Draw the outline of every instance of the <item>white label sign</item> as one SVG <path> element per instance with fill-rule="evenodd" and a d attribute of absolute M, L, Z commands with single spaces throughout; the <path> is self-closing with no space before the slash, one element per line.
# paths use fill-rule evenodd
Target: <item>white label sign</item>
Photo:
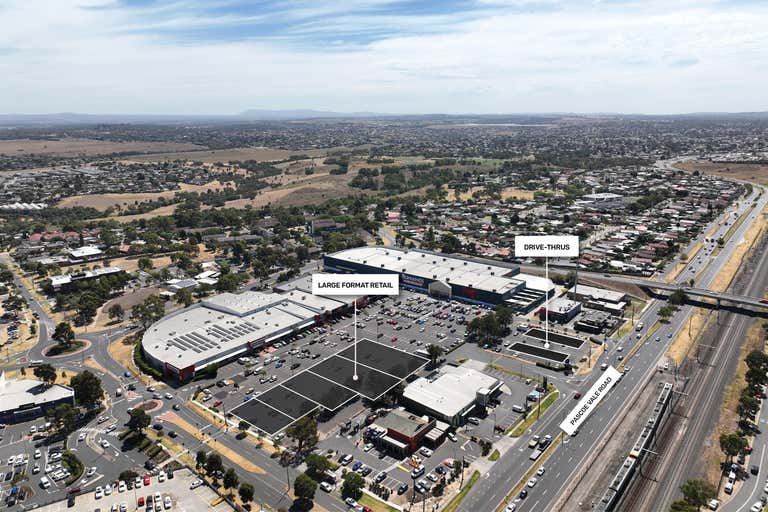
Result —
<path fill-rule="evenodd" d="M 312 295 L 327 296 L 370 295 L 399 295 L 399 276 L 395 274 L 320 274 L 312 274 Z"/>
<path fill-rule="evenodd" d="M 583 397 L 560 425 L 560 428 L 569 435 L 573 434 L 597 406 L 603 398 L 618 381 L 622 374 L 610 365 L 602 374 L 598 380 Z"/>
<path fill-rule="evenodd" d="M 576 236 L 515 236 L 515 256 L 522 257 L 575 257 L 579 255 L 579 238 Z"/>

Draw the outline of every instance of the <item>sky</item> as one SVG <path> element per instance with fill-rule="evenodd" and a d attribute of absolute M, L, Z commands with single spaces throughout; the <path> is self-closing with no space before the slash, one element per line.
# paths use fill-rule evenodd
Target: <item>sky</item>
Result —
<path fill-rule="evenodd" d="M 213 115 L 236 114 L 248 109 L 315 109 L 345 112 L 365 111 L 398 114 L 597 112 L 648 113 L 768 111 L 768 1 L 755 0 L 267 0 L 0 0 L 0 113 L 183 114 Z"/>

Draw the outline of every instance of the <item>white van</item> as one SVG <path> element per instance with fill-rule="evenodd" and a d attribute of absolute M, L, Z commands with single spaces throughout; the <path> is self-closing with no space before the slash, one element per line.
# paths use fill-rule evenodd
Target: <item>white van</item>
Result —
<path fill-rule="evenodd" d="M 735 484 L 736 477 L 736 473 L 732 471 L 728 473 L 728 482 L 733 484 L 734 482 Z"/>
<path fill-rule="evenodd" d="M 525 412 L 525 408 L 522 406 L 517 404 L 512 406 L 512 409 L 514 412 L 521 413 Z"/>
<path fill-rule="evenodd" d="M 732 494 L 734 488 L 734 484 L 730 482 L 727 482 L 724 487 L 724 492 L 729 495 Z"/>
<path fill-rule="evenodd" d="M 52 485 L 51 484 L 48 478 L 44 476 L 43 476 L 40 481 L 40 484 L 43 489 L 46 489 L 50 487 Z"/>

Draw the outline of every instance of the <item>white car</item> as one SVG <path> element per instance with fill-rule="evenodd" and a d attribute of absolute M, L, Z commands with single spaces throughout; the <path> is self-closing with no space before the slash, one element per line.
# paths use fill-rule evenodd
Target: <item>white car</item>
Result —
<path fill-rule="evenodd" d="M 374 445 L 371 443 L 366 443 L 363 448 L 363 451 L 367 452 L 371 450 L 372 449 Z"/>
<path fill-rule="evenodd" d="M 106 439 L 102 439 L 100 443 L 101 447 L 106 449 L 107 448 L 111 445 L 110 444 Z"/>
<path fill-rule="evenodd" d="M 164 396 L 167 399 L 173 399 L 173 395 L 171 394 L 172 393 L 166 392 Z"/>
<path fill-rule="evenodd" d="M 527 486 L 530 488 L 534 488 L 537 483 L 537 478 L 533 477 L 527 482 Z"/>
<path fill-rule="evenodd" d="M 89 467 L 86 473 L 86 477 L 90 477 L 94 475 L 97 469 L 96 467 Z"/>
<path fill-rule="evenodd" d="M 115 424 L 111 424 L 106 430 L 107 433 L 110 433 L 117 429 L 117 425 Z"/>
<path fill-rule="evenodd" d="M 107 496 L 111 495 L 112 491 L 112 488 L 110 484 L 106 484 L 106 485 L 104 488 L 104 494 Z"/>
<path fill-rule="evenodd" d="M 81 432 L 78 436 L 78 442 L 80 442 L 84 441 L 86 437 L 86 433 L 85 432 Z"/>
<path fill-rule="evenodd" d="M 39 464 L 35 464 L 32 469 L 32 473 L 35 474 L 39 473 L 40 472 L 40 468 Z"/>
<path fill-rule="evenodd" d="M 125 492 L 127 489 L 127 487 L 125 481 L 121 480 L 120 480 L 118 484 L 118 492 L 123 493 L 121 492 Z"/>
<path fill-rule="evenodd" d="M 36 425 L 32 425 L 29 430 L 30 433 L 33 434 L 37 432 L 37 427 Z"/>
<path fill-rule="evenodd" d="M 14 456 L 10 456 L 8 460 L 8 465 L 14 465 L 16 461 L 16 457 Z"/>
<path fill-rule="evenodd" d="M 517 505 L 514 503 L 510 503 L 505 507 L 504 512 L 515 512 L 517 508 Z"/>
<path fill-rule="evenodd" d="M 142 477 L 138 476 L 136 476 L 134 482 L 134 488 L 136 488 L 137 489 L 142 487 L 143 485 L 143 481 Z"/>
<path fill-rule="evenodd" d="M 35 460 L 36 459 L 39 459 L 41 456 L 42 455 L 40 450 L 38 449 L 36 449 L 33 456 Z"/>
<path fill-rule="evenodd" d="M 448 438 L 453 442 L 457 442 L 457 436 L 452 432 L 448 432 L 447 435 Z"/>
<path fill-rule="evenodd" d="M 171 508 L 172 507 L 172 503 L 171 499 L 167 494 L 164 498 L 164 507 L 166 510 Z"/>
<path fill-rule="evenodd" d="M 190 485 L 190 489 L 195 489 L 203 485 L 203 481 L 198 479 L 199 480 L 194 480 Z"/>
<path fill-rule="evenodd" d="M 166 474 L 162 469 L 158 474 L 158 482 L 164 482 L 166 478 Z"/>
<path fill-rule="evenodd" d="M 425 457 L 431 457 L 433 453 L 433 451 L 425 447 L 422 447 L 419 451 L 419 453 L 423 455 Z"/>
<path fill-rule="evenodd" d="M 536 475 L 539 476 L 543 476 L 546 470 L 545 471 L 545 467 L 541 466 L 536 472 Z"/>
<path fill-rule="evenodd" d="M 758 501 L 753 504 L 750 509 L 750 512 L 762 512 L 763 508 L 763 506 L 762 502 Z"/>
<path fill-rule="evenodd" d="M 333 486 L 328 482 L 324 481 L 320 483 L 320 488 L 324 491 L 328 493 L 332 492 L 333 490 Z"/>
<path fill-rule="evenodd" d="M 104 492 L 101 486 L 97 486 L 95 489 L 95 499 L 100 499 L 104 496 Z"/>

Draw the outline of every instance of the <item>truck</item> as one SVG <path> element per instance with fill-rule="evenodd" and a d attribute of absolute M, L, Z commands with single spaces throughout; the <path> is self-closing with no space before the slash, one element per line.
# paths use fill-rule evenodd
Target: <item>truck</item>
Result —
<path fill-rule="evenodd" d="M 540 457 L 543 452 L 543 450 L 537 448 L 537 449 L 533 451 L 529 457 L 530 460 L 534 461 L 538 459 Z"/>
<path fill-rule="evenodd" d="M 643 322 L 638 322 L 638 323 L 635 328 L 635 330 L 639 332 L 640 331 L 644 328 L 644 326 Z"/>

